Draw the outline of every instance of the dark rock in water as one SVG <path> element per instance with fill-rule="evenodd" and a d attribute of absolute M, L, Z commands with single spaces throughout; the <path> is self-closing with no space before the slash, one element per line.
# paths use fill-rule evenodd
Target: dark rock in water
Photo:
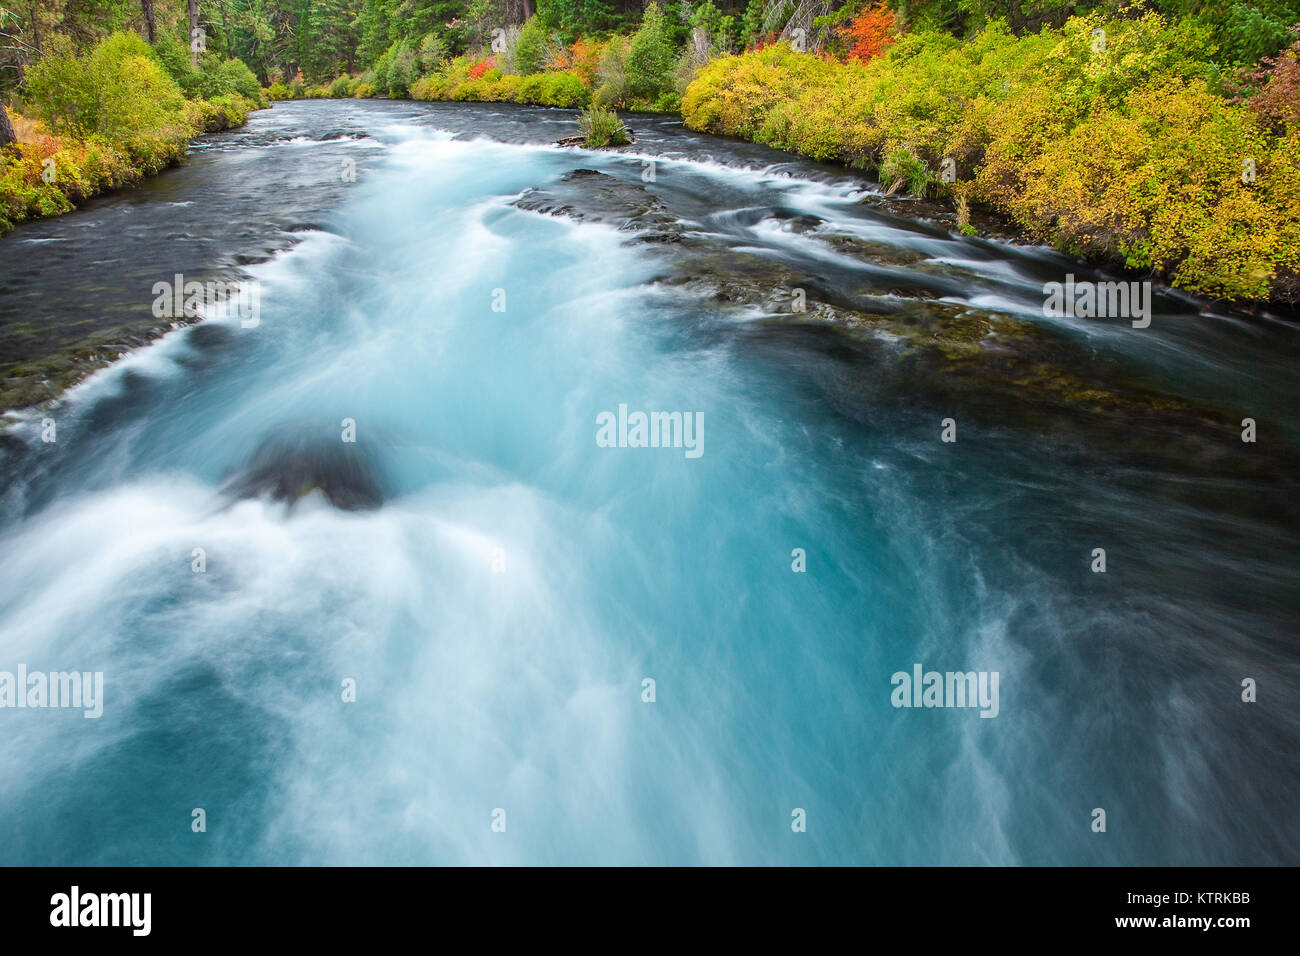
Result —
<path fill-rule="evenodd" d="M 235 499 L 268 496 L 272 499 L 292 504 L 313 491 L 319 491 L 336 508 L 351 511 L 377 509 L 383 504 L 383 493 L 372 465 L 357 444 L 317 437 L 322 430 L 312 427 L 274 435 L 265 440 L 245 467 L 227 481 L 223 492 Z"/>
<path fill-rule="evenodd" d="M 512 204 L 524 210 L 585 221 L 611 224 L 622 230 L 639 232 L 638 240 L 645 242 L 677 242 L 685 229 L 661 199 L 651 193 L 641 183 L 625 181 L 592 169 L 575 169 L 564 176 L 556 186 L 546 190 L 530 189 Z"/>

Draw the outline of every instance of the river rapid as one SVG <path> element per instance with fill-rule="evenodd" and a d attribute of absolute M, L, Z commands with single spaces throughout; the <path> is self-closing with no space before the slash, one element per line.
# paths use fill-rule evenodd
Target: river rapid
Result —
<path fill-rule="evenodd" d="M 199 140 L 186 168 L 0 239 L 0 346 L 17 357 L 45 327 L 60 341 L 151 313 L 157 281 L 233 276 L 258 283 L 257 324 L 220 310 L 130 353 L 45 407 L 14 413 L 0 443 L 0 670 L 103 672 L 102 716 L 71 709 L 0 707 L 0 864 L 1239 864 L 1300 862 L 1297 459 L 1300 340 L 1296 325 L 1159 292 L 1150 324 L 1043 316 L 1043 282 L 1095 273 L 1038 247 L 964 236 L 886 201 L 864 180 L 759 147 L 691 133 L 671 118 L 632 117 L 637 144 L 621 153 L 555 148 L 574 128 L 572 112 L 482 104 L 331 101 L 276 104 L 238 131 Z M 910 289 L 924 308 L 963 307 L 1017 318 L 1071 357 L 1074 371 L 1177 397 L 1209 422 L 1193 456 L 1159 454 L 1169 436 L 1158 419 L 1126 419 L 1094 433 L 1090 413 L 1045 409 L 968 382 L 959 390 L 909 387 L 908 365 L 828 323 L 778 319 L 669 280 L 690 264 L 614 225 L 512 205 L 583 167 L 664 197 L 687 234 L 771 263 L 835 294 Z M 998 673 L 996 717 L 971 707 L 896 707 L 893 674 L 923 671 Z M 692 448 L 601 447 L 597 420 L 620 409 L 679 412 L 702 424 Z M 281 501 L 256 476 L 323 447 L 375 501 L 335 508 L 311 464 Z M 901 254 L 893 264 L 861 261 L 817 240 L 828 229 Z M 1237 438 L 1245 416 L 1257 421 L 1257 442 Z"/>

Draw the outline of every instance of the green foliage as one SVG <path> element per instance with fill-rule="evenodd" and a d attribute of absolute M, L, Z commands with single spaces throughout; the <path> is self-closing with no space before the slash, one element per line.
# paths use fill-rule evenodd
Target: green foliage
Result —
<path fill-rule="evenodd" d="M 386 62 L 385 69 L 376 68 L 376 83 L 385 88 L 390 96 L 403 97 L 407 95 L 410 87 L 419 77 L 416 45 L 411 40 L 400 40 L 387 51 L 381 61 Z"/>
<path fill-rule="evenodd" d="M 626 63 L 627 92 L 632 96 L 654 100 L 662 95 L 673 91 L 677 55 L 658 3 L 651 2 L 646 8 L 641 26 L 632 39 Z"/>
<path fill-rule="evenodd" d="M 102 142 L 93 141 L 83 142 L 41 133 L 34 142 L 21 142 L 0 154 L 0 233 L 27 219 L 57 215 L 70 211 L 77 203 L 98 193 L 139 181 L 145 171 L 133 164 L 125 152 Z M 50 161 L 58 174 L 54 181 L 47 183 L 43 174 Z"/>
<path fill-rule="evenodd" d="M 607 44 L 601 56 L 595 72 L 597 88 L 593 96 L 594 101 L 607 106 L 623 102 L 628 90 L 627 65 L 628 51 L 626 43 L 616 39 Z"/>
<path fill-rule="evenodd" d="M 255 102 L 261 98 L 260 86 L 256 77 L 246 64 L 237 59 L 227 59 L 219 63 L 213 71 L 219 89 L 217 95 L 227 95 L 234 93 Z"/>
<path fill-rule="evenodd" d="M 116 34 L 98 44 L 88 55 L 80 57 L 71 54 L 47 56 L 29 68 L 25 82 L 26 103 L 56 132 L 68 132 L 83 138 L 97 135 L 114 142 L 123 142 L 142 136 L 173 135 L 182 117 L 183 97 L 180 89 L 154 57 L 149 46 L 135 34 Z"/>
<path fill-rule="evenodd" d="M 225 95 L 236 94 L 257 102 L 262 98 L 261 87 L 255 75 L 243 61 L 236 59 L 222 59 L 210 53 L 202 58 L 197 69 L 192 65 L 188 49 L 172 37 L 163 35 L 152 49 L 152 55 L 188 97 L 210 98 Z"/>
<path fill-rule="evenodd" d="M 762 32 L 765 15 L 765 5 L 764 0 L 748 0 L 741 22 L 739 40 L 742 48 L 747 48 L 755 44 Z"/>
<path fill-rule="evenodd" d="M 167 47 L 157 52 L 133 33 L 118 33 L 105 38 L 80 56 L 64 46 L 29 67 L 22 94 L 31 116 L 24 120 L 25 138 L 0 156 L 0 230 L 24 219 L 67 212 L 84 199 L 101 192 L 134 183 L 184 159 L 190 138 L 198 133 L 218 131 L 242 124 L 250 111 L 261 105 L 262 92 L 251 72 L 242 62 L 211 57 L 200 70 L 192 70 L 186 56 L 182 65 L 187 78 L 203 81 L 195 88 L 218 90 L 211 98 L 186 99 L 170 70 L 176 66 Z M 56 172 L 52 182 L 45 182 L 47 168 Z"/>
<path fill-rule="evenodd" d="M 692 26 L 704 29 L 708 33 L 711 51 L 715 53 L 729 52 L 735 45 L 740 29 L 737 25 L 735 16 L 726 15 L 710 0 L 705 0 L 696 7 L 689 21 Z M 761 5 L 757 15 L 761 16 Z"/>
<path fill-rule="evenodd" d="M 373 70 L 374 78 L 374 86 L 386 92 L 389 84 L 389 72 L 397 46 L 396 42 L 384 50 L 375 62 Z"/>
<path fill-rule="evenodd" d="M 447 62 L 435 72 L 412 84 L 411 95 L 415 99 L 497 102 L 507 101 L 548 106 L 573 108 L 584 105 L 590 100 L 591 91 L 577 74 L 566 71 L 556 71 L 533 74 L 523 77 L 491 69 L 475 80 L 470 77 L 470 68 L 473 64 L 468 57 L 459 57 Z"/>
<path fill-rule="evenodd" d="M 217 132 L 238 127 L 246 121 L 248 113 L 255 107 L 255 103 L 236 93 L 220 95 L 209 100 L 186 100 L 186 115 L 191 126 L 198 132 Z"/>
<path fill-rule="evenodd" d="M 566 42 L 570 42 L 582 36 L 587 36 L 604 29 L 610 25 L 612 16 L 610 6 L 605 0 L 537 0 L 538 17 L 549 27 L 558 31 Z"/>
<path fill-rule="evenodd" d="M 1221 38 L 1220 48 L 1230 64 L 1241 66 L 1253 65 L 1265 57 L 1275 55 L 1293 39 L 1291 27 L 1300 22 L 1300 3 L 1289 3 L 1266 0 L 1235 0 L 1225 8 L 1201 12 L 1196 19 Z"/>
<path fill-rule="evenodd" d="M 578 125 L 583 135 L 585 145 L 594 148 L 625 145 L 630 142 L 624 125 L 614 112 L 598 105 L 593 105 L 578 116 Z"/>
<path fill-rule="evenodd" d="M 905 187 L 908 192 L 917 197 L 925 197 L 936 178 L 925 162 L 910 149 L 904 146 L 898 146 L 893 149 L 883 158 L 879 168 L 880 181 L 891 193 Z"/>
<path fill-rule="evenodd" d="M 584 105 L 590 100 L 591 92 L 577 75 L 567 72 L 553 72 L 534 77 L 529 77 L 524 80 L 517 98 L 519 102 L 532 103 L 549 106 L 570 108 Z M 535 92 L 528 89 L 529 83 L 537 79 L 541 80 L 540 89 Z"/>
<path fill-rule="evenodd" d="M 298 20 L 300 32 L 298 38 L 297 49 L 303 72 L 313 78 L 331 77 L 339 73 L 341 65 L 351 57 L 356 43 L 355 8 L 351 0 L 309 0 L 301 6 Z"/>
<path fill-rule="evenodd" d="M 520 75 L 527 76 L 541 72 L 544 67 L 548 40 L 550 33 L 543 16 L 534 16 L 525 23 L 517 39 L 514 51 L 515 65 Z"/>
<path fill-rule="evenodd" d="M 436 33 L 430 33 L 425 35 L 420 42 L 417 54 L 418 66 L 421 74 L 427 74 L 437 68 L 446 57 L 448 52 L 448 46 L 445 40 Z"/>

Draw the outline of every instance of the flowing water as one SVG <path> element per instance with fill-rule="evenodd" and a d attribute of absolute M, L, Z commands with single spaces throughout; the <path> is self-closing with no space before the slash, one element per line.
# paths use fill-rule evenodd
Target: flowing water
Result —
<path fill-rule="evenodd" d="M 283 103 L 237 132 L 203 140 L 187 168 L 0 240 L 0 320 L 148 313 L 156 280 L 244 264 L 262 290 L 257 327 L 222 314 L 164 337 L 11 426 L 0 450 L 0 670 L 104 672 L 103 711 L 0 708 L 0 864 L 700 863 L 721 864 L 1297 863 L 1300 706 L 1295 689 L 1300 525 L 1293 484 L 1274 469 L 1218 474 L 1076 448 L 1035 428 L 980 420 L 873 387 L 874 366 L 825 333 L 766 323 L 654 283 L 665 261 L 614 228 L 517 210 L 510 200 L 581 165 L 640 183 L 645 155 L 657 155 L 654 191 L 673 197 L 694 230 L 786 263 L 817 263 L 826 282 L 853 283 L 877 268 L 831 256 L 782 225 L 790 210 L 925 256 L 890 280 L 1039 321 L 1091 362 L 1259 424 L 1260 441 L 1228 452 L 1295 458 L 1297 327 L 1161 297 L 1152 326 L 1041 317 L 1043 280 L 1074 267 L 1041 249 L 976 240 L 872 211 L 856 179 L 756 147 L 688 133 L 668 119 L 639 119 L 636 154 L 578 153 L 546 145 L 573 130 L 571 113 L 475 105 Z M 386 499 L 379 509 L 339 511 L 314 492 L 294 505 L 222 491 L 271 436 L 341 444 L 345 418 Z M 999 672 L 999 713 L 891 706 L 891 674 L 925 670 Z M 701 451 L 599 447 L 596 416 L 619 408 L 702 413 Z M 944 416 L 958 420 L 958 442 L 939 442 Z M 1091 572 L 1092 548 L 1107 549 L 1107 573 Z M 1258 702 L 1242 702 L 1242 679 L 1257 681 Z M 57 441 L 41 442 L 42 418 L 57 423 Z M 1093 809 L 1107 811 L 1106 833 L 1092 832 Z"/>

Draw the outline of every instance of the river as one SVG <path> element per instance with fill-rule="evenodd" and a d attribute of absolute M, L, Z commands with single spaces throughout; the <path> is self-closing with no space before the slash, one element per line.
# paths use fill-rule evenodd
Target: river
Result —
<path fill-rule="evenodd" d="M 637 144 L 624 154 L 551 147 L 574 129 L 572 112 L 479 104 L 328 101 L 277 104 L 240 130 L 200 140 L 187 167 L 0 240 L 0 343 L 21 352 L 25 324 L 64 338 L 150 312 L 159 280 L 239 274 L 260 288 L 259 322 L 218 314 L 136 350 L 39 411 L 17 414 L 0 444 L 0 670 L 103 672 L 102 717 L 74 709 L 0 708 L 0 864 L 1236 864 L 1300 862 L 1297 455 L 1297 325 L 1160 293 L 1150 325 L 1042 316 L 1043 281 L 1077 267 L 1038 247 L 972 238 L 859 201 L 873 189 L 848 173 L 686 130 L 670 118 L 632 117 Z M 581 166 L 663 195 L 690 232 L 805 274 L 846 295 L 880 281 L 944 302 L 1016 315 L 1068 350 L 1080 370 L 1170 393 L 1223 421 L 1200 456 L 1161 455 L 1162 425 L 1125 422 L 1098 438 L 1082 416 L 909 384 L 905 370 L 822 324 L 771 321 L 666 282 L 662 250 L 608 224 L 540 214 L 510 204 Z M 380 488 L 380 506 L 336 509 L 317 491 L 293 503 L 229 493 L 231 478 L 284 445 L 341 448 Z M 998 709 L 894 707 L 892 674 L 924 670 L 998 673 Z M 620 409 L 679 412 L 703 424 L 692 449 L 601 447 L 597 417 Z M 910 255 L 886 270 L 820 248 L 798 217 Z M 1256 443 L 1236 440 L 1242 416 L 1257 421 Z"/>

